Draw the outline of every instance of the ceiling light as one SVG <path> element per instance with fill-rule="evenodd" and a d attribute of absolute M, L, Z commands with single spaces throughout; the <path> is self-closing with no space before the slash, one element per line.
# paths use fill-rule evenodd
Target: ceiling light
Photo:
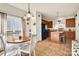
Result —
<path fill-rule="evenodd" d="M 30 19 L 32 16 L 30 10 L 30 3 L 28 3 L 28 13 L 22 18 L 26 19 Z"/>

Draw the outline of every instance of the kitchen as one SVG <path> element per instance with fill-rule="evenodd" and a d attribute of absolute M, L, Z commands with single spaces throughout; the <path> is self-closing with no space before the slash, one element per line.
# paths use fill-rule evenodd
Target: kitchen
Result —
<path fill-rule="evenodd" d="M 72 55 L 79 56 L 79 48 L 78 48 L 79 46 L 78 36 L 77 35 L 78 35 L 78 31 L 77 30 L 78 30 L 78 25 L 77 25 L 78 24 L 78 21 L 77 20 L 78 20 L 78 16 L 76 15 L 76 16 L 72 16 L 72 17 L 63 17 L 63 18 L 60 17 L 60 18 L 57 19 L 57 20 L 49 21 L 47 19 L 43 20 L 43 23 L 45 23 L 47 25 L 47 29 L 48 29 L 49 33 L 48 33 L 49 34 L 47 38 L 49 37 L 49 40 L 52 41 L 53 43 L 57 43 L 57 44 L 66 44 L 69 41 L 69 43 L 71 43 L 72 45 L 70 46 L 72 50 Z M 51 21 L 53 25 L 52 26 L 48 24 L 51 24 Z M 45 22 L 46 22 L 46 23 Z M 70 40 L 70 41 L 69 41 Z"/>
<path fill-rule="evenodd" d="M 58 40 L 59 40 L 59 35 L 61 36 L 62 35 L 62 36 L 65 36 L 66 39 L 75 40 L 75 18 L 71 18 L 71 17 L 70 18 L 61 18 L 57 20 L 51 21 L 53 25 L 52 25 L 52 27 L 49 27 L 49 25 L 48 25 L 49 32 L 51 33 L 51 39 L 54 39 L 52 38 L 53 37 L 54 33 L 59 33 L 57 34 L 58 35 L 57 37 L 58 37 Z M 54 32 L 52 33 L 52 32 Z M 69 36 L 69 35 L 71 35 Z M 63 34 L 63 35 L 62 34 Z"/>
<path fill-rule="evenodd" d="M 26 39 L 26 36 L 30 36 L 29 39 L 33 39 L 34 40 L 35 38 L 35 45 L 36 51 L 35 49 L 36 53 L 35 52 L 36 56 L 46 56 L 44 55 L 48 56 L 48 55 L 52 56 L 56 55 L 55 56 L 59 55 L 57 56 L 73 56 L 71 55 L 79 56 L 78 50 L 79 50 L 78 46 L 79 42 L 78 44 L 79 39 L 78 35 L 79 29 L 79 11 L 76 10 L 79 10 L 79 8 L 78 4 L 54 4 L 52 3 L 48 4 L 50 3 L 42 4 L 44 3 L 39 4 L 41 3 L 35 4 L 35 3 L 30 4 L 32 10 L 31 10 L 33 13 L 32 17 L 29 21 L 29 19 L 25 19 L 21 18 L 25 15 L 26 17 L 26 7 L 24 6 L 28 6 L 27 2 L 26 4 L 17 4 L 19 3 L 13 4 L 14 3 L 10 4 L 8 3 L 6 4 L 0 4 L 0 33 L 1 38 L 0 39 L 4 37 L 4 40 L 7 42 L 5 43 L 9 43 L 11 44 L 6 44 L 7 48 L 6 50 L 8 50 L 10 54 L 9 53 L 9 57 L 11 55 L 16 55 L 18 56 L 22 54 L 20 54 L 18 55 L 17 51 L 21 51 L 26 52 L 26 50 L 20 50 L 20 48 L 23 49 L 28 44 L 17 46 L 16 43 L 18 44 L 19 43 L 23 43 L 26 41 L 17 40 L 20 39 Z M 15 50 L 16 51 L 11 50 L 14 52 L 11 53 L 9 49 L 9 45 L 10 47 L 10 48 Z M 2 42 L 0 40 L 0 45 L 1 45 Z M 13 10 L 15 12 L 10 12 Z M 32 34 L 32 37 L 29 35 Z M 6 41 L 5 37 L 6 38 L 8 39 Z M 4 45 L 0 46 L 0 48 L 3 46 Z M 1 49 L 1 52 L 2 52 L 3 49 Z M 30 13 L 29 10 L 28 12 Z M 7 21 L 7 25 L 6 23 Z M 7 30 L 6 28 L 7 26 Z M 2 37 L 1 35 L 2 33 Z M 49 7 L 46 7 L 47 6 Z M 27 9 L 28 11 L 28 8 Z"/>

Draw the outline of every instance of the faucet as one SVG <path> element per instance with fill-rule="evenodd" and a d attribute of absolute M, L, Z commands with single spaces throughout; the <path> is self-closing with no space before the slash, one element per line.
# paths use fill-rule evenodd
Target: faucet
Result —
<path fill-rule="evenodd" d="M 4 56 L 6 56 L 6 44 L 5 44 L 3 39 L 4 39 L 2 34 L 0 34 L 0 39 L 2 44 L 3 44 Z"/>

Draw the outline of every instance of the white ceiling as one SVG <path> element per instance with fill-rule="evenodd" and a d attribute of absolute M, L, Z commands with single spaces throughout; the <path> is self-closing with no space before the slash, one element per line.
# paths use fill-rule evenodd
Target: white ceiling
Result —
<path fill-rule="evenodd" d="M 12 15 L 18 16 L 21 17 L 25 15 L 23 14 L 27 14 L 26 13 L 25 11 L 14 7 L 5 3 L 0 3 L 0 12 L 6 13 Z"/>
<path fill-rule="evenodd" d="M 58 12 L 60 17 L 74 16 L 78 10 L 79 8 L 79 3 L 32 3 L 30 4 L 31 8 L 31 12 L 35 10 L 41 12 L 43 14 L 43 18 L 51 19 L 52 20 L 56 18 L 57 16 L 57 12 Z M 25 11 L 27 12 L 27 10 L 28 4 L 26 3 L 7 3 L 10 5 Z"/>

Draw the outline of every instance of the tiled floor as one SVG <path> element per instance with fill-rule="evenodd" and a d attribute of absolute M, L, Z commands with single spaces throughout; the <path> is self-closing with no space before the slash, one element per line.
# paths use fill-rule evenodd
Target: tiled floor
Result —
<path fill-rule="evenodd" d="M 36 52 L 36 56 L 71 56 L 72 55 L 72 51 L 71 48 L 72 50 L 71 40 L 66 40 L 66 43 L 65 44 L 61 43 L 63 44 L 57 43 L 55 43 L 51 41 L 48 39 L 41 41 L 37 43 Z M 28 54 L 22 53 L 22 56 L 28 56 Z"/>
<path fill-rule="evenodd" d="M 53 42 L 48 39 L 47 39 L 45 40 L 44 40 L 40 42 L 37 43 L 36 54 L 38 56 L 71 56 L 72 54 L 71 47 L 72 49 L 71 44 L 71 40 L 66 40 L 66 44 L 62 44 L 58 43 L 58 44 Z"/>

